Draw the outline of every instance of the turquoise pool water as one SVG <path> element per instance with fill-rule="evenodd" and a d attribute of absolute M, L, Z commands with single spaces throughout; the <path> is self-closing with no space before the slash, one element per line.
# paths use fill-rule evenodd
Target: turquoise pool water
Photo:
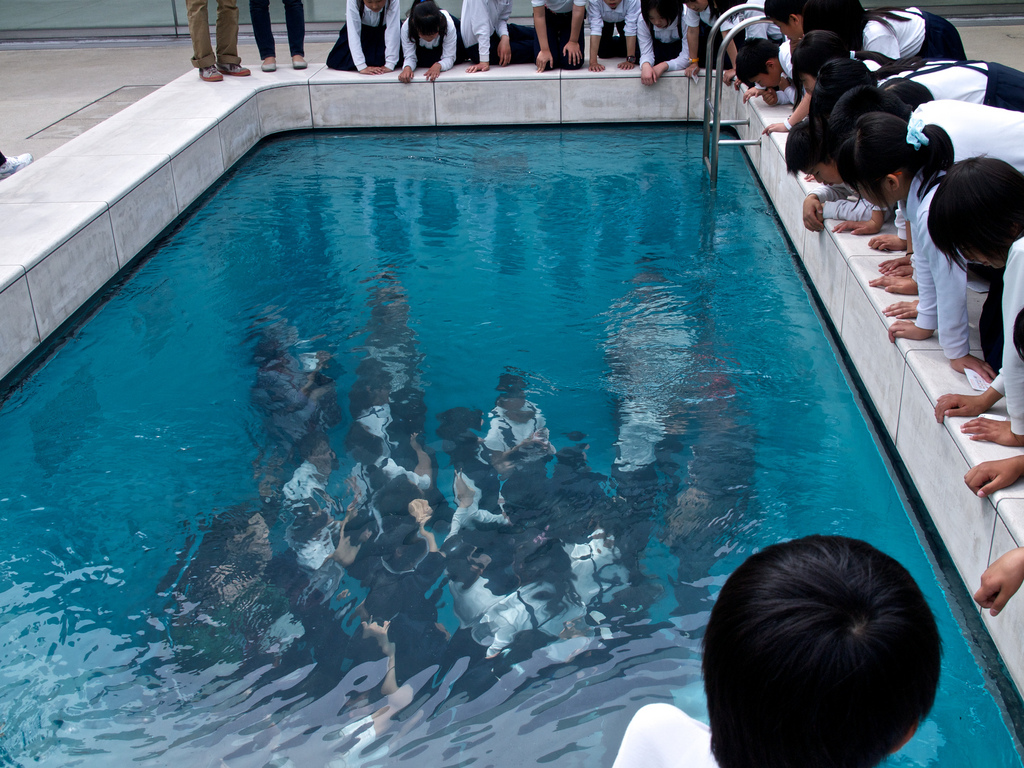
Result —
<path fill-rule="evenodd" d="M 890 762 L 902 766 L 1020 766 L 1021 758 L 826 338 L 772 214 L 738 153 L 723 156 L 717 201 L 708 202 L 701 171 L 699 130 L 645 127 L 625 129 L 371 133 L 290 136 L 260 145 L 0 410 L 0 520 L 0 694 L 6 704 L 0 758 L 6 764 L 108 766 L 119 760 L 158 765 L 609 765 L 629 717 L 644 703 L 666 699 L 701 717 L 699 639 L 717 588 L 750 551 L 779 540 L 819 531 L 866 538 L 907 565 L 936 610 L 946 651 L 937 706 L 917 737 Z M 439 544 L 450 527 L 455 464 L 480 486 L 480 506 L 496 507 L 498 488 L 475 448 L 488 433 L 499 387 L 530 400 L 558 457 L 521 459 L 499 489 L 510 521 L 462 535 L 474 552 L 427 556 L 405 580 L 399 550 L 416 547 L 402 493 L 379 489 L 361 428 L 384 432 L 394 464 L 410 472 L 419 458 L 408 435 L 415 432 L 435 468 L 428 492 Z M 565 598 L 540 629 L 520 631 L 504 645 L 472 620 L 462 629 L 448 577 L 460 569 L 482 571 L 495 598 L 542 583 Z M 370 537 L 347 566 L 319 562 L 339 540 L 338 525 L 353 497 L 351 474 L 357 474 L 356 525 Z M 395 658 L 363 630 L 361 612 L 388 628 Z M 300 468 L 312 450 L 322 490 Z M 309 446 L 322 433 L 336 457 Z"/>

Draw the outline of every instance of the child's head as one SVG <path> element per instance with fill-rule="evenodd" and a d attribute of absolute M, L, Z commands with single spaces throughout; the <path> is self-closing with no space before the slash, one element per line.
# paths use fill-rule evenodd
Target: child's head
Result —
<path fill-rule="evenodd" d="M 955 163 L 939 183 L 931 203 L 928 221 L 929 232 L 936 247 L 955 263 L 962 265 L 967 261 L 975 261 L 998 267 L 1005 265 L 1010 247 L 1024 235 L 1024 175 L 1004 161 L 989 157 L 975 157 Z"/>
<path fill-rule="evenodd" d="M 381 12 L 384 8 L 388 0 L 362 0 L 362 6 L 375 13 Z"/>
<path fill-rule="evenodd" d="M 762 88 L 779 88 L 783 74 L 779 58 L 779 46 L 766 39 L 757 38 L 747 42 L 739 48 L 737 55 L 736 68 L 737 77 L 748 86 L 756 85 Z"/>
<path fill-rule="evenodd" d="M 801 40 L 792 47 L 792 64 L 794 76 L 808 93 L 813 93 L 819 71 L 825 63 L 834 59 L 849 58 L 850 51 L 840 37 L 832 32 L 824 30 L 815 30 L 805 34 Z"/>
<path fill-rule="evenodd" d="M 429 43 L 439 36 L 443 36 L 447 30 L 447 22 L 440 9 L 433 0 L 417 0 L 409 10 L 409 39 L 415 43 L 419 38 Z"/>
<path fill-rule="evenodd" d="M 838 160 L 840 147 L 852 135 L 856 122 L 860 116 L 873 112 L 883 112 L 895 115 L 905 120 L 909 119 L 911 112 L 909 107 L 893 95 L 871 86 L 862 86 L 851 90 L 842 96 L 835 104 L 828 118 L 825 134 L 828 145 L 826 149 L 828 155 Z"/>
<path fill-rule="evenodd" d="M 787 137 L 785 148 L 785 158 L 788 172 L 794 175 L 805 173 L 811 174 L 818 183 L 827 184 L 838 184 L 842 181 L 835 163 L 825 152 L 825 144 L 823 140 L 812 135 L 813 127 L 811 121 L 804 121 L 793 127 Z"/>
<path fill-rule="evenodd" d="M 803 0 L 765 0 L 764 11 L 767 18 L 774 23 L 791 42 L 795 43 L 801 39 L 804 33 L 803 26 Z"/>
<path fill-rule="evenodd" d="M 859 50 L 862 46 L 863 29 L 865 25 L 865 11 L 859 0 L 807 0 L 803 8 L 803 25 L 805 33 L 815 30 L 823 30 L 832 31 L 842 39 L 848 50 Z"/>
<path fill-rule="evenodd" d="M 830 115 L 839 99 L 847 93 L 860 86 L 876 86 L 876 81 L 864 62 L 848 58 L 836 58 L 824 63 L 818 71 L 811 101 L 810 114 L 817 117 L 826 118 Z"/>
<path fill-rule="evenodd" d="M 875 205 L 886 206 L 905 198 L 913 179 L 920 173 L 921 179 L 919 194 L 921 198 L 933 186 L 940 174 L 952 165 L 953 149 L 949 136 L 940 126 L 926 125 L 911 137 L 907 120 L 891 114 L 872 112 L 857 118 L 853 132 L 842 144 L 835 155 L 839 171 L 844 181 Z"/>
<path fill-rule="evenodd" d="M 665 28 L 678 19 L 681 11 L 681 5 L 680 0 L 642 0 L 641 6 L 643 15 L 651 25 L 661 28 Z"/>
<path fill-rule="evenodd" d="M 768 547 L 747 559 L 726 581 L 712 610 L 704 640 L 703 669 L 710 721 L 712 750 L 720 768 L 779 768 L 797 765 L 834 768 L 869 768 L 903 745 L 932 707 L 940 673 L 941 644 L 933 614 L 913 578 L 898 562 L 864 542 L 840 537 L 813 536 Z"/>
<path fill-rule="evenodd" d="M 912 109 L 916 109 L 920 105 L 934 100 L 934 96 L 928 88 L 919 82 L 905 78 L 893 78 L 878 86 L 884 91 L 893 95 Z"/>
<path fill-rule="evenodd" d="M 618 7 L 622 0 L 603 0 L 604 2 L 609 8 L 614 9 Z"/>

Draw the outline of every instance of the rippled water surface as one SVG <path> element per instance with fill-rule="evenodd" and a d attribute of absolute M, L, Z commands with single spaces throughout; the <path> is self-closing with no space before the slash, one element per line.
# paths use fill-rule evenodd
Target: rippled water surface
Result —
<path fill-rule="evenodd" d="M 901 560 L 920 581 L 939 619 L 946 652 L 941 687 L 933 716 L 892 763 L 901 766 L 1020 766 L 1020 757 L 827 341 L 774 220 L 739 154 L 725 152 L 714 206 L 701 177 L 699 132 L 678 127 L 618 129 L 330 134 L 285 137 L 257 149 L 0 411 L 0 602 L 0 695 L 4 704 L 0 760 L 18 765 L 333 766 L 358 765 L 609 766 L 629 716 L 644 703 L 666 699 L 702 718 L 698 645 L 715 593 L 730 571 L 752 551 L 779 540 L 819 531 L 865 538 Z M 491 423 L 496 404 L 544 434 L 494 470 L 479 440 L 519 442 L 515 425 Z M 470 521 L 450 536 L 456 466 L 470 479 L 461 500 L 508 518 Z M 442 552 L 433 554 L 408 505 L 424 497 L 426 524 Z"/>

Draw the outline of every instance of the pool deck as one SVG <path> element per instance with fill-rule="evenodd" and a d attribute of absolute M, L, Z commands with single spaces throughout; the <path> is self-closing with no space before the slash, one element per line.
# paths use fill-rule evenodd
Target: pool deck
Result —
<path fill-rule="evenodd" d="M 468 76 L 460 66 L 431 85 L 420 78 L 409 86 L 398 83 L 395 74 L 372 78 L 327 70 L 322 63 L 330 41 L 309 45 L 310 69 L 296 72 L 289 67 L 214 84 L 202 83 L 188 65 L 188 44 L 130 48 L 0 49 L 0 64 L 9 77 L 0 101 L 8 132 L 12 122 L 24 136 L 0 133 L 0 149 L 11 155 L 31 150 L 41 159 L 0 184 L 0 375 L 9 375 L 43 341 L 80 316 L 84 305 L 212 184 L 263 137 L 292 129 L 464 125 L 511 125 L 700 119 L 703 85 L 673 74 L 651 88 L 640 87 L 636 73 L 555 72 L 538 75 L 527 65 Z M 958 431 L 963 418 L 937 424 L 931 414 L 935 400 L 946 392 L 971 392 L 964 377 L 953 372 L 935 340 L 888 342 L 885 309 L 894 296 L 867 285 L 886 255 L 869 250 L 864 237 L 804 230 L 800 208 L 808 185 L 784 172 L 784 134 L 773 134 L 747 150 L 861 379 L 969 590 L 975 589 L 987 564 L 1011 548 L 1024 544 L 1024 481 L 982 500 L 975 497 L 961 479 L 978 462 L 1012 455 L 1015 450 L 968 440 Z M 1019 690 L 1024 690 L 1024 596 L 1017 596 L 997 619 L 982 616 Z M 1024 68 L 1024 26 L 964 27 L 968 53 Z M 744 139 L 788 115 L 788 109 L 746 105 L 730 90 L 724 116 L 750 119 L 739 130 Z M 976 326 L 982 297 L 972 296 L 972 348 L 979 348 Z M 256 52 L 243 44 L 243 62 L 256 64 Z M 95 121 L 94 127 L 74 137 L 85 121 Z M 107 98 L 127 87 L 137 87 L 120 98 Z"/>

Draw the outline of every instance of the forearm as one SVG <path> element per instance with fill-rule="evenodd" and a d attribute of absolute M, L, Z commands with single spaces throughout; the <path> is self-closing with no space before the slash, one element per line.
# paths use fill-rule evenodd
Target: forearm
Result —
<path fill-rule="evenodd" d="M 582 43 L 581 35 L 585 16 L 585 6 L 574 5 L 572 12 L 570 42 Z"/>
<path fill-rule="evenodd" d="M 548 43 L 546 24 L 546 8 L 542 6 L 533 8 L 533 15 L 535 28 L 539 47 L 541 52 L 550 54 L 550 49 Z"/>
<path fill-rule="evenodd" d="M 686 35 L 687 39 L 687 49 L 689 58 L 691 61 L 699 59 L 699 39 L 700 35 L 699 31 L 699 27 L 687 27 L 687 31 Z"/>
<path fill-rule="evenodd" d="M 637 40 L 636 36 L 626 36 L 626 50 L 627 58 L 631 58 L 635 59 L 637 47 Z"/>
<path fill-rule="evenodd" d="M 794 109 L 789 118 L 789 123 L 791 127 L 806 119 L 809 113 L 810 101 L 810 94 L 805 92 L 800 102 Z"/>

